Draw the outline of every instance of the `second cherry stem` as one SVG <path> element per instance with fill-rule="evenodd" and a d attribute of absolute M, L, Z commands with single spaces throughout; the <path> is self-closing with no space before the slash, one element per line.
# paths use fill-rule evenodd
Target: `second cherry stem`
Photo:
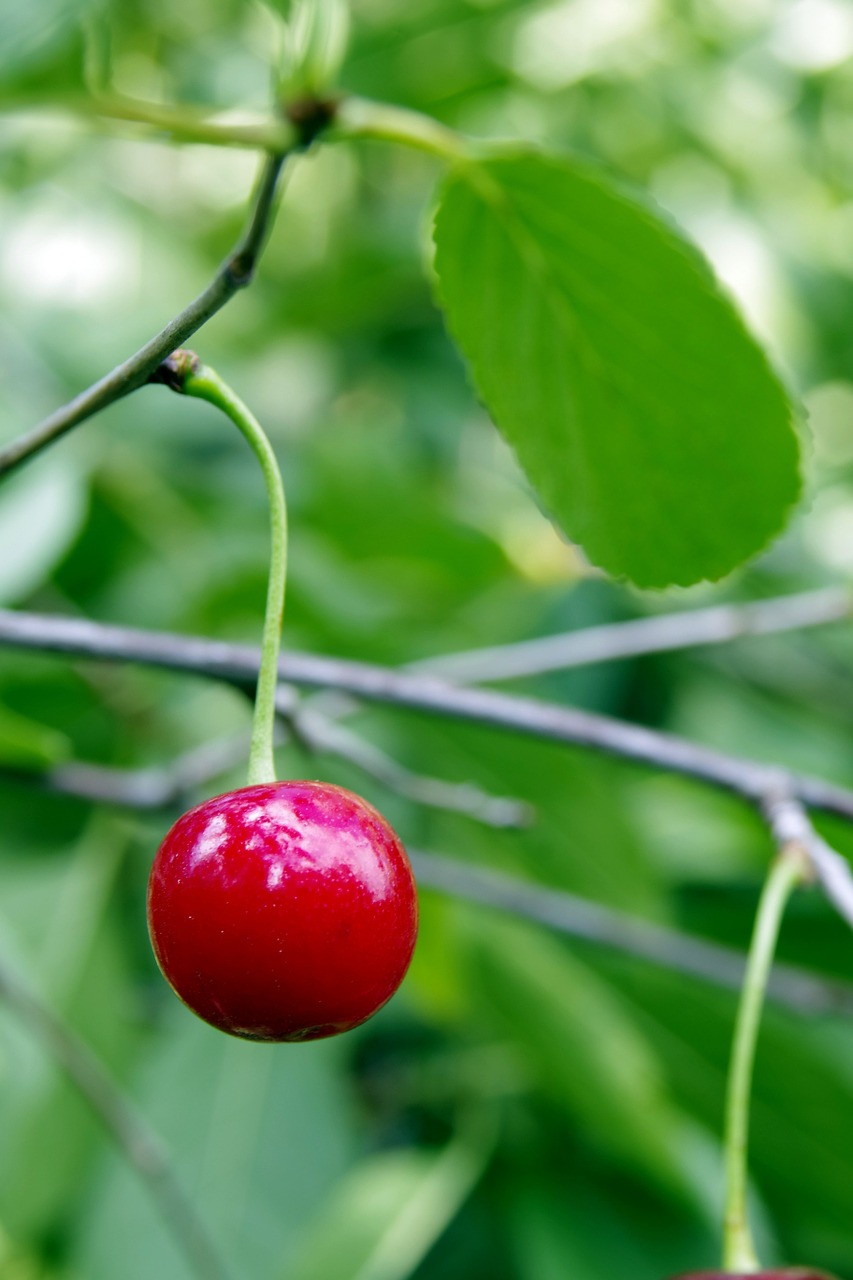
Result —
<path fill-rule="evenodd" d="M 261 465 L 268 493 L 271 539 L 268 585 L 260 663 L 254 710 L 248 772 L 248 784 L 275 782 L 273 747 L 275 720 L 275 697 L 278 678 L 278 663 L 285 594 L 287 558 L 287 518 L 284 488 L 279 467 L 272 446 L 260 425 L 248 409 L 214 370 L 191 357 L 181 385 L 184 394 L 203 399 L 219 408 L 233 421 L 248 442 Z"/>
<path fill-rule="evenodd" d="M 723 1269 L 727 1272 L 744 1274 L 758 1272 L 760 1267 L 748 1222 L 747 1207 L 748 1169 L 747 1159 L 750 1093 L 757 1038 L 767 985 L 782 917 L 788 900 L 795 887 L 810 878 L 807 856 L 798 845 L 792 844 L 781 848 L 769 872 L 759 902 L 737 1015 L 727 1086 L 724 1147 L 725 1153 L 725 1209 L 723 1255 Z"/>

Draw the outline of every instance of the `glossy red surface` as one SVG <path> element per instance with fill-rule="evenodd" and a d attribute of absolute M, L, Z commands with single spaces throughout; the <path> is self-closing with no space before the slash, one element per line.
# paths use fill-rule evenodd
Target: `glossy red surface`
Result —
<path fill-rule="evenodd" d="M 159 967 L 179 997 L 204 1020 L 231 1034 L 266 1042 L 324 1038 L 355 1027 L 376 1012 L 394 994 L 408 967 L 417 937 L 417 899 L 410 863 L 393 829 L 371 805 L 351 792 L 329 784 L 302 780 L 251 786 L 213 798 L 183 815 L 167 834 L 154 860 L 148 887 L 148 924 Z"/>

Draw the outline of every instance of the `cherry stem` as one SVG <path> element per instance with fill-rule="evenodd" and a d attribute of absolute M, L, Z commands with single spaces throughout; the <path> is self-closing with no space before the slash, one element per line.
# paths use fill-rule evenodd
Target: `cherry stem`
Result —
<path fill-rule="evenodd" d="M 185 393 L 205 400 L 222 410 L 240 430 L 260 462 L 267 488 L 270 512 L 271 545 L 267 597 L 253 719 L 248 770 L 249 785 L 276 781 L 273 749 L 275 718 L 275 698 L 278 679 L 278 664 L 285 595 L 287 556 L 287 512 L 282 477 L 272 446 L 260 425 L 244 404 L 214 370 L 190 356 L 183 365 L 181 390 Z"/>
<path fill-rule="evenodd" d="M 810 877 L 807 857 L 797 844 L 788 844 L 780 850 L 768 874 L 759 902 L 747 962 L 737 1015 L 728 1077 L 725 1114 L 725 1210 L 722 1270 L 733 1273 L 755 1273 L 760 1269 L 747 1218 L 747 1156 L 751 1083 L 759 1025 L 782 916 L 793 889 Z"/>

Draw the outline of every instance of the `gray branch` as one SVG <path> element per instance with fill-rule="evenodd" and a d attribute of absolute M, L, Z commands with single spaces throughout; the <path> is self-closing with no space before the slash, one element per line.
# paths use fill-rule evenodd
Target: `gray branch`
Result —
<path fill-rule="evenodd" d="M 484 689 L 458 687 L 433 677 L 408 673 L 356 662 L 299 653 L 285 653 L 279 660 L 280 679 L 289 684 L 340 690 L 364 699 L 394 704 L 605 752 L 653 768 L 680 774 L 723 788 L 760 808 L 770 795 L 787 794 L 806 805 L 853 821 L 853 792 L 824 781 L 768 764 L 724 754 L 672 735 L 586 711 Z M 257 679 L 260 652 L 254 647 L 52 616 L 0 610 L 0 644 L 45 652 L 59 652 L 94 659 L 128 661 L 227 681 L 241 687 L 252 687 Z M 853 881 L 848 864 L 835 864 L 836 902 L 841 881 Z"/>
<path fill-rule="evenodd" d="M 30 784 L 97 802 L 140 810 L 157 810 L 182 805 L 200 787 L 246 760 L 249 747 L 249 734 L 240 734 L 206 743 L 183 754 L 164 766 L 124 769 L 78 761 L 63 763 L 43 771 L 8 770 Z"/>
<path fill-rule="evenodd" d="M 189 803 L 194 791 L 247 760 L 249 735 L 239 734 L 218 739 L 187 751 L 165 765 L 127 769 L 75 760 L 40 770 L 0 765 L 0 771 L 29 785 L 119 807 L 140 810 L 161 810 Z M 472 783 L 452 782 L 410 771 L 356 733 L 339 725 L 317 709 L 300 704 L 294 690 L 283 684 L 277 692 L 277 712 L 300 742 L 311 752 L 326 752 L 345 760 L 394 791 L 425 806 L 463 813 L 487 825 L 499 828 L 528 826 L 535 816 L 531 806 L 517 799 L 491 795 Z M 279 723 L 276 733 L 277 746 L 285 740 L 287 734 Z"/>
<path fill-rule="evenodd" d="M 74 427 L 145 384 L 162 362 L 215 314 L 241 289 L 250 283 L 271 223 L 278 181 L 285 157 L 277 153 L 265 159 L 257 186 L 248 223 L 238 243 L 205 290 L 138 351 L 86 390 L 27 432 L 0 450 L 0 476 L 12 470 L 61 437 Z"/>
<path fill-rule="evenodd" d="M 550 889 L 508 875 L 431 853 L 411 852 L 411 860 L 420 885 L 483 905 L 510 912 L 573 938 L 733 990 L 741 989 L 745 962 L 744 954 L 722 945 L 694 938 L 676 930 L 648 923 L 626 913 L 591 902 L 562 891 Z M 776 1002 L 804 1014 L 853 1014 L 853 984 L 831 981 L 793 966 L 775 965 L 768 993 Z"/>
<path fill-rule="evenodd" d="M 781 767 L 724 754 L 673 735 L 582 710 L 486 689 L 458 687 L 436 678 L 353 661 L 295 652 L 281 654 L 278 671 L 282 682 L 308 687 L 339 690 L 366 700 L 402 706 L 593 749 L 716 785 L 759 805 L 768 794 L 785 789 L 808 806 L 853 820 L 853 792 L 813 777 L 791 773 Z M 258 678 L 259 650 L 254 646 L 112 625 L 59 616 L 0 610 L 0 645 L 34 651 L 62 653 L 90 659 L 128 662 L 220 680 L 242 687 L 252 687 Z"/>
<path fill-rule="evenodd" d="M 575 631 L 516 643 L 442 655 L 410 664 L 406 670 L 427 673 L 463 683 L 504 680 L 667 651 L 727 642 L 738 637 L 809 628 L 851 618 L 853 611 L 853 594 L 841 586 L 744 604 L 720 605 L 708 608 L 580 629 Z"/>
<path fill-rule="evenodd" d="M 465 814 L 487 825 L 498 828 L 516 828 L 530 825 L 534 818 L 533 807 L 517 799 L 490 795 L 472 782 L 454 782 L 410 771 L 371 743 L 310 705 L 293 703 L 287 691 L 284 698 L 279 698 L 279 711 L 290 723 L 296 736 L 313 752 L 327 752 L 349 762 L 393 791 L 424 806 Z"/>
<path fill-rule="evenodd" d="M 231 1280 L 230 1273 L 206 1227 L 186 1193 L 163 1144 L 118 1087 L 89 1048 L 16 973 L 4 960 L 0 960 L 0 997 L 65 1073 L 89 1104 L 130 1164 L 144 1182 L 192 1272 L 200 1280 Z"/>
<path fill-rule="evenodd" d="M 229 770 L 246 762 L 250 736 L 239 734 L 206 743 L 179 756 L 166 765 L 126 769 L 74 760 L 41 770 L 0 766 L 0 772 L 32 786 L 122 808 L 154 811 L 188 804 L 196 791 Z M 311 752 L 326 752 L 349 762 L 393 791 L 426 806 L 463 813 L 487 825 L 500 828 L 526 826 L 534 819 L 532 807 L 516 799 L 490 795 L 472 783 L 456 783 L 413 772 L 403 767 L 366 740 L 315 710 L 300 706 L 290 688 L 281 685 L 277 696 L 278 710 L 296 736 Z M 275 739 L 279 745 L 286 736 L 279 726 Z"/>
<path fill-rule="evenodd" d="M 812 869 L 826 896 L 846 922 L 853 927 L 853 882 L 849 863 L 816 832 L 802 803 L 788 793 L 780 792 L 767 795 L 762 808 L 775 841 L 780 848 L 796 846 L 804 852 Z"/>

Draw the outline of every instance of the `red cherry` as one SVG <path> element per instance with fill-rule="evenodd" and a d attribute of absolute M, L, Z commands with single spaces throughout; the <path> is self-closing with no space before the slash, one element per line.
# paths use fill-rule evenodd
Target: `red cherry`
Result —
<path fill-rule="evenodd" d="M 230 1034 L 261 1041 L 300 1041 L 327 1037 L 358 1026 L 385 1004 L 399 986 L 411 960 L 417 933 L 417 899 L 410 862 L 394 830 L 370 804 L 347 790 L 321 782 L 289 781 L 247 787 L 212 798 L 183 815 L 170 830 L 155 857 L 148 886 L 148 923 L 153 948 L 163 974 L 184 1003 L 205 1021 Z"/>

